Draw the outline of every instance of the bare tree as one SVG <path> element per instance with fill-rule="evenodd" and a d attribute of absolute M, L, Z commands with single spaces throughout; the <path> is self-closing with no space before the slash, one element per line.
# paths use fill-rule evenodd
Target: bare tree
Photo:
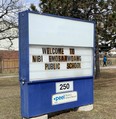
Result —
<path fill-rule="evenodd" d="M 7 42 L 10 42 L 10 44 L 8 48 L 11 48 L 13 44 L 13 39 L 14 41 L 17 37 L 18 39 L 18 12 L 21 11 L 22 7 L 22 3 L 20 2 L 18 1 L 20 0 L 1 0 L 0 3 L 0 41 L 4 41 L 3 40 Z M 0 45 L 2 45 L 1 43 Z"/>

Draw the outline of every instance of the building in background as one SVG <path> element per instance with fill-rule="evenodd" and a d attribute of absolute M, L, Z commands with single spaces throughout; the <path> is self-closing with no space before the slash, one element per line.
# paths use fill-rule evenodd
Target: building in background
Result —
<path fill-rule="evenodd" d="M 18 60 L 19 62 L 18 57 L 18 51 L 12 51 L 4 50 L 0 50 L 0 73 L 18 73 L 18 67 L 19 69 L 18 63 L 19 65 Z"/>

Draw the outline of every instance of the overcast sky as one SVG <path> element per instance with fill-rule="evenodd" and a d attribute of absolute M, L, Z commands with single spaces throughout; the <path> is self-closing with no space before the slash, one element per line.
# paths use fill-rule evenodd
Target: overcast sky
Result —
<path fill-rule="evenodd" d="M 39 3 L 39 0 L 23 0 L 27 3 L 32 3 L 36 4 Z"/>

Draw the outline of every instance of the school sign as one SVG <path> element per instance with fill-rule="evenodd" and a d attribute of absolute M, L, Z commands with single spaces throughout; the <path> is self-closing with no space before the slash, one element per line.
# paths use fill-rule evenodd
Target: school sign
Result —
<path fill-rule="evenodd" d="M 82 106 L 82 105 L 93 104 L 93 69 L 94 59 L 93 61 L 94 53 L 94 24 L 90 22 L 85 21 L 81 21 L 77 19 L 47 15 L 43 15 L 28 11 L 23 12 L 19 13 L 19 39 L 20 61 L 20 76 L 19 81 L 20 79 L 21 95 L 21 109 L 22 117 L 33 117 L 53 112 L 71 108 Z"/>

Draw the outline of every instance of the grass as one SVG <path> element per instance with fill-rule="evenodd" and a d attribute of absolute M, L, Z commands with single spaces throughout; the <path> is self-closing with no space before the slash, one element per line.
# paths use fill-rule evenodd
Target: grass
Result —
<path fill-rule="evenodd" d="M 17 78 L 7 79 L 9 78 L 5 79 L 7 78 L 3 79 L 0 79 L 0 119 L 21 119 L 20 112 L 20 98 L 19 93 L 20 95 L 19 86 L 18 80 Z"/>
<path fill-rule="evenodd" d="M 50 119 L 88 119 L 115 119 L 116 117 L 116 79 L 116 69 L 104 69 L 106 70 L 101 70 L 101 78 L 96 80 L 95 79 L 94 88 L 94 97 L 95 101 L 94 104 L 94 108 L 92 111 L 86 112 L 79 112 L 72 110 L 71 110 L 67 112 L 60 113 L 56 115 L 52 116 L 50 116 Z M 21 119 L 20 110 L 20 98 L 19 83 L 17 78 L 5 79 L 1 79 L 0 77 L 0 119 Z"/>
<path fill-rule="evenodd" d="M 18 75 L 18 73 L 0 73 L 0 76 L 6 76 L 6 75 L 10 76 L 14 75 Z"/>

